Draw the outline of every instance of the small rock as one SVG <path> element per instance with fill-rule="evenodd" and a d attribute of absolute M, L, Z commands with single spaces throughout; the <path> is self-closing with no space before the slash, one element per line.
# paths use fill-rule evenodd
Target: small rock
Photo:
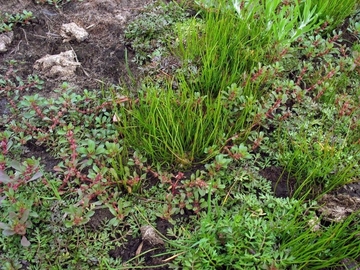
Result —
<path fill-rule="evenodd" d="M 74 23 L 70 23 L 68 24 L 63 24 L 60 31 L 60 35 L 64 38 L 63 42 L 67 42 L 75 39 L 79 42 L 81 42 L 88 38 L 89 35 L 87 31 L 76 24 Z"/>
<path fill-rule="evenodd" d="M 149 225 L 144 225 L 146 226 L 142 226 L 140 229 L 142 236 L 142 240 L 146 243 L 152 246 L 160 245 L 164 245 L 164 243 L 162 239 L 159 236 L 156 231 L 153 227 Z"/>
<path fill-rule="evenodd" d="M 11 31 L 4 33 L 0 34 L 0 52 L 6 52 L 7 50 L 7 45 L 11 44 L 14 34 L 13 36 L 13 31 Z"/>
<path fill-rule="evenodd" d="M 62 79 L 68 79 L 74 76 L 77 66 L 80 66 L 80 63 L 75 61 L 75 54 L 72 50 L 68 50 L 70 51 L 62 52 L 57 55 L 47 55 L 36 61 L 34 65 L 34 69 L 38 70 L 46 76 L 51 78 L 58 77 Z"/>

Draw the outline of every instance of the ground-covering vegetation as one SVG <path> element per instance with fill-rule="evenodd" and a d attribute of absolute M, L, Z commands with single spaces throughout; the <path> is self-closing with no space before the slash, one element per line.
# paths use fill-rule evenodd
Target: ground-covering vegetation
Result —
<path fill-rule="evenodd" d="M 318 202 L 323 196 L 346 184 L 360 181 L 360 52 L 359 5 L 356 0 L 340 1 L 245 1 L 203 0 L 152 4 L 127 27 L 125 38 L 137 55 L 134 59 L 149 75 L 139 83 L 106 86 L 97 90 L 74 91 L 66 82 L 52 97 L 44 97 L 41 93 L 43 82 L 38 76 L 17 77 L 17 69 L 22 62 L 11 61 L 0 77 L 0 93 L 8 102 L 1 115 L 0 150 L 0 227 L 5 237 L 0 238 L 1 269 L 152 269 L 291 269 L 329 269 L 337 267 L 349 268 L 350 263 L 360 258 L 359 212 L 355 211 L 339 222 L 329 221 L 317 211 L 322 205 Z M 129 240 L 141 237 L 140 227 L 147 224 L 155 227 L 158 222 L 166 222 L 167 230 L 158 233 L 164 242 L 124 260 L 111 255 L 116 248 L 126 249 Z M 285 177 L 290 191 L 287 197 L 276 197 L 271 184 L 260 172 L 272 166 L 282 169 L 278 179 Z M 94 216 L 107 209 L 112 216 L 94 225 Z M 46 160 L 27 155 L 31 148 L 41 151 Z M 150 253 L 160 257 L 155 265 L 149 265 L 146 257 Z M 171 67 L 164 65 L 170 58 L 177 63 Z"/>
<path fill-rule="evenodd" d="M 0 33 L 4 32 L 8 32 L 12 30 L 15 24 L 26 24 L 33 18 L 33 14 L 32 13 L 25 10 L 21 13 L 13 14 L 4 13 L 0 12 Z"/>

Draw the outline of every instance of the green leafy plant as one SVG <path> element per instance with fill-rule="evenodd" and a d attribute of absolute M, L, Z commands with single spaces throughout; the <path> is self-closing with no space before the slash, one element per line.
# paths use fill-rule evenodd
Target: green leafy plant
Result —
<path fill-rule="evenodd" d="M 131 202 L 124 199 L 125 198 L 121 198 L 116 201 L 107 204 L 108 207 L 110 211 L 114 216 L 114 218 L 110 219 L 109 224 L 116 227 L 117 226 L 131 213 L 133 212 L 133 208 Z M 114 198 L 116 198 L 117 197 L 115 193 Z"/>
<path fill-rule="evenodd" d="M 31 210 L 33 203 L 31 200 L 27 200 L 21 197 L 21 195 L 15 194 L 15 190 L 10 188 L 5 194 L 6 197 L 1 200 L 1 206 L 4 210 L 5 215 L 4 218 L 8 221 L 5 223 L 0 221 L 0 227 L 3 231 L 3 235 L 6 236 L 17 235 L 21 236 L 21 245 L 25 247 L 29 247 L 30 243 L 26 237 L 27 229 L 32 228 L 32 223 L 28 217 L 37 217 L 37 214 Z"/>
<path fill-rule="evenodd" d="M 72 205 L 67 209 L 65 209 L 65 212 L 69 218 L 69 220 L 64 221 L 65 226 L 67 227 L 78 226 L 86 224 L 90 220 L 91 216 L 93 216 L 95 212 L 90 210 L 90 211 L 85 212 L 85 209 L 82 207 L 76 207 L 73 205 Z"/>
<path fill-rule="evenodd" d="M 25 196 L 23 193 L 18 191 L 23 189 L 30 182 L 37 180 L 43 176 L 39 161 L 32 159 L 26 159 L 24 162 L 20 163 L 14 160 L 10 160 L 6 158 L 9 150 L 7 146 L 1 155 L 3 160 L 2 169 L 0 172 L 0 182 L 5 186 L 1 189 L 4 194 L 0 201 L 0 205 L 3 209 L 4 215 L 2 220 L 6 222 L 0 222 L 0 228 L 3 229 L 3 235 L 7 236 L 16 235 L 21 235 L 21 244 L 26 247 L 30 245 L 30 243 L 25 236 L 27 229 L 32 228 L 32 223 L 29 217 L 37 217 L 37 214 L 32 209 L 34 202 L 33 203 L 34 198 L 32 197 L 28 199 L 29 196 Z M 9 165 L 10 169 L 5 165 Z M 7 168 L 7 172 L 3 170 Z"/>
<path fill-rule="evenodd" d="M 37 180 L 39 178 L 43 176 L 43 172 L 41 170 L 39 161 L 32 159 L 26 159 L 22 164 L 14 160 L 9 160 L 9 166 L 16 171 L 12 171 L 8 174 L 4 172 L 0 172 L 0 178 L 1 176 L 0 182 L 5 184 L 9 187 L 16 189 L 21 185 L 23 185 L 31 181 Z"/>
<path fill-rule="evenodd" d="M 15 14 L 4 13 L 0 12 L 0 33 L 12 31 L 14 25 L 19 24 L 28 24 L 30 20 L 34 18 L 33 13 L 28 11 L 24 10 L 22 11 L 24 12 Z"/>

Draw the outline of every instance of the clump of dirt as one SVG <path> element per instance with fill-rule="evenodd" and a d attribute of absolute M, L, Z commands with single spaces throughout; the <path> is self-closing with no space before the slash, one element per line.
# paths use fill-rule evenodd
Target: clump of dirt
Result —
<path fill-rule="evenodd" d="M 70 23 L 66 24 L 63 24 L 60 31 L 60 35 L 64 38 L 64 41 L 62 42 L 67 42 L 72 40 L 76 40 L 77 42 L 81 42 L 87 39 L 89 35 L 87 31 L 84 29 L 78 26 L 74 23 Z"/>
<path fill-rule="evenodd" d="M 64 80 L 70 80 L 75 74 L 76 68 L 82 64 L 76 61 L 76 57 L 75 53 L 71 50 L 55 55 L 46 55 L 35 62 L 34 67 L 35 70 L 38 70 L 47 77 L 54 78 L 58 77 Z"/>
<path fill-rule="evenodd" d="M 102 228 L 101 227 L 104 225 L 104 222 L 111 220 L 114 216 L 110 211 L 108 208 L 104 208 L 100 209 L 96 209 L 95 212 L 95 213 L 91 218 L 87 225 L 88 226 L 95 231 Z"/>
<path fill-rule="evenodd" d="M 140 228 L 143 242 L 153 246 L 160 245 L 164 245 L 164 242 L 160 237 L 156 231 L 152 226 L 148 225 L 145 225 Z"/>
<path fill-rule="evenodd" d="M 11 43 L 13 39 L 13 32 L 11 31 L 9 32 L 0 34 L 0 53 L 8 51 L 7 50 L 7 45 L 8 47 Z"/>
<path fill-rule="evenodd" d="M 264 169 L 260 171 L 260 175 L 266 179 L 271 182 L 272 188 L 273 191 L 276 197 L 282 198 L 291 197 L 294 193 L 296 186 L 296 180 L 295 178 L 290 176 L 289 173 L 285 172 L 283 168 L 281 167 L 272 166 Z"/>

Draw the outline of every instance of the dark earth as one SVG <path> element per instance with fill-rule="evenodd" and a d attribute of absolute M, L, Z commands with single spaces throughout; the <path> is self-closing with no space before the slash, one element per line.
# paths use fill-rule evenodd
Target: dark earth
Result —
<path fill-rule="evenodd" d="M 46 82 L 40 94 L 49 96 L 53 96 L 53 90 L 61 85 L 65 80 L 74 90 L 89 89 L 100 89 L 105 85 L 109 85 L 129 82 L 128 67 L 138 82 L 141 75 L 137 65 L 132 62 L 133 53 L 126 45 L 124 38 L 124 29 L 128 23 L 144 10 L 144 6 L 153 1 L 139 0 L 89 0 L 81 2 L 73 1 L 66 3 L 59 8 L 45 4 L 40 5 L 31 0 L 0 0 L 0 10 L 11 14 L 20 13 L 24 10 L 31 11 L 35 18 L 27 25 L 17 25 L 14 29 L 14 38 L 5 53 L 0 53 L 0 72 L 4 74 L 7 70 L 6 61 L 16 60 L 22 63 L 17 66 L 17 74 L 23 78 L 33 74 L 42 75 L 33 68 L 35 61 L 46 55 L 52 55 L 71 50 L 76 54 L 77 61 L 82 64 L 76 69 L 75 77 L 63 78 L 53 78 L 49 79 L 39 76 Z M 283 172 L 282 168 L 273 166 L 263 169 L 259 174 L 270 181 L 271 181 L 276 197 L 288 197 L 292 195 L 295 187 L 295 181 L 291 176 Z M 79 26 L 86 29 L 90 36 L 84 41 L 64 41 L 60 34 L 62 24 L 74 22 Z M 141 238 L 133 238 L 130 234 L 127 238 L 128 242 L 125 247 L 117 248 L 110 252 L 111 256 L 115 258 L 121 257 L 124 262 L 134 257 L 141 243 Z M 28 143 L 25 157 L 40 157 L 45 163 L 45 169 L 50 172 L 58 162 L 47 153 L 45 149 L 33 143 Z M 108 209 L 99 209 L 87 225 L 95 231 L 99 228 L 104 220 L 108 220 L 113 217 Z M 343 187 L 333 193 L 334 197 L 340 194 L 360 198 L 360 182 Z M 163 257 L 152 257 L 156 254 L 163 253 L 166 249 L 160 248 L 145 254 L 145 261 L 148 266 L 161 264 Z M 158 219 L 157 228 L 164 235 L 171 224 L 166 221 Z M 4 113 L 6 102 L 4 98 L 0 99 L 0 113 Z M 154 247 L 145 243 L 142 248 L 143 252 Z M 168 269 L 164 267 L 152 268 L 153 269 Z M 129 59 L 126 63 L 126 53 Z M 360 269 L 355 267 L 350 269 Z"/>

